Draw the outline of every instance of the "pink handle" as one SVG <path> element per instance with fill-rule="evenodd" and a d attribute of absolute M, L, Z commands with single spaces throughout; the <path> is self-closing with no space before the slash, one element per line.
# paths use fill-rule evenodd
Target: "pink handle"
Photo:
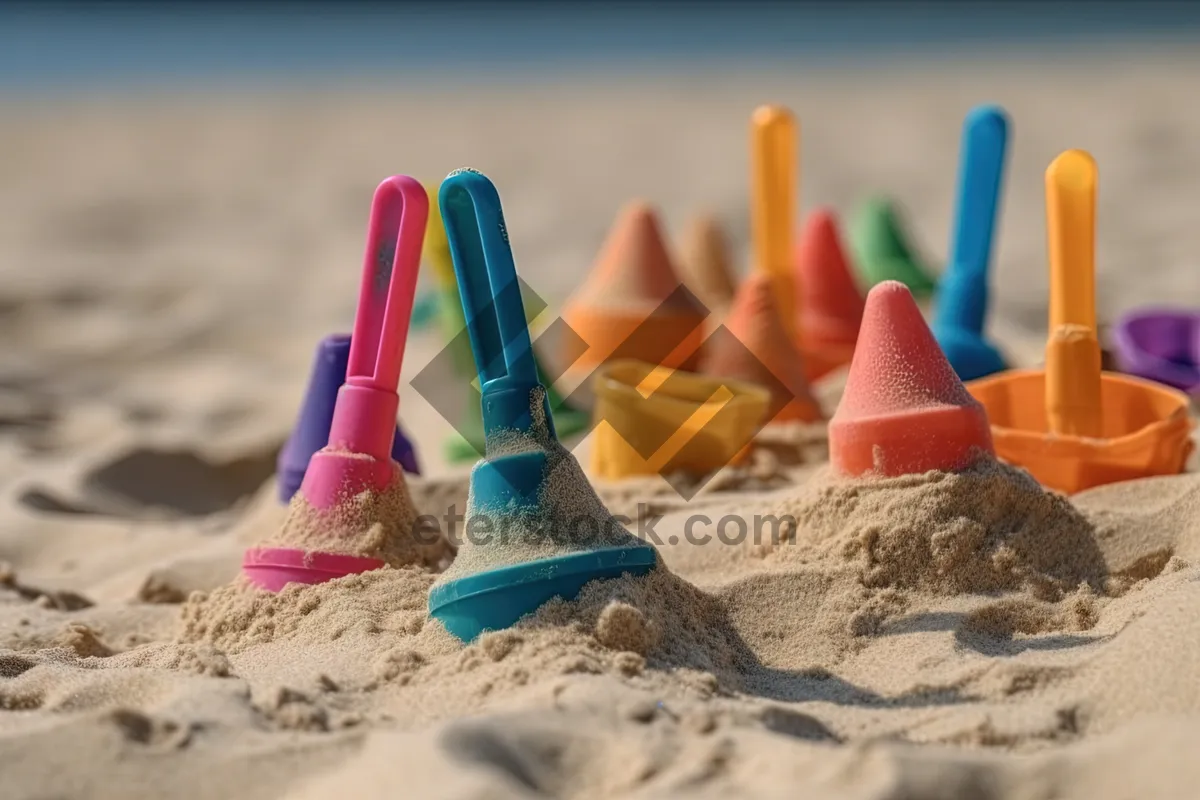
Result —
<path fill-rule="evenodd" d="M 348 359 L 346 385 L 395 392 L 398 385 L 417 281 L 423 239 L 427 222 L 429 202 L 427 192 L 417 180 L 406 175 L 386 178 L 376 189 L 372 204 L 359 300 Z"/>

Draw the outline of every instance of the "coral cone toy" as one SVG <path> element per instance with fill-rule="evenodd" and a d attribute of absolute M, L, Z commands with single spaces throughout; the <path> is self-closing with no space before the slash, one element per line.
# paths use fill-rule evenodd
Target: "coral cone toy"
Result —
<path fill-rule="evenodd" d="M 802 229 L 796 253 L 797 297 L 797 327 L 803 351 L 808 379 L 814 381 L 833 369 L 849 364 L 852 359 L 864 310 L 864 301 L 848 265 L 833 212 L 829 209 L 817 208 L 809 214 Z"/>
<path fill-rule="evenodd" d="M 711 375 L 761 385 L 771 392 L 771 403 L 765 419 L 772 422 L 815 421 L 824 418 L 820 408 L 813 398 L 804 371 L 803 362 L 793 340 L 787 336 L 777 307 L 771 277 L 762 273 L 754 273 L 743 282 L 725 323 L 725 331 L 714 334 L 704 372 Z"/>
<path fill-rule="evenodd" d="M 929 268 L 915 253 L 901 224 L 895 203 L 886 198 L 872 198 L 863 204 L 851 219 L 850 236 L 855 262 L 861 279 L 869 287 L 886 280 L 896 280 L 906 285 L 916 297 L 923 298 L 931 295 L 936 285 Z"/>
<path fill-rule="evenodd" d="M 829 426 L 830 457 L 833 468 L 845 476 L 917 474 L 932 470 L 958 471 L 993 452 L 987 417 L 981 405 L 968 393 L 939 348 L 909 290 L 900 282 L 886 281 L 870 290 L 858 343 L 843 396 Z"/>
<path fill-rule="evenodd" d="M 777 308 L 787 335 L 795 341 L 795 278 L 793 272 L 793 227 L 796 218 L 798 175 L 798 134 L 795 119 L 789 110 L 780 106 L 766 105 L 755 109 L 752 118 L 751 158 L 752 172 L 752 234 L 755 271 L 770 278 Z"/>
<path fill-rule="evenodd" d="M 690 368 L 698 359 L 708 312 L 694 295 L 683 286 L 669 257 L 656 214 L 645 202 L 633 202 L 622 209 L 584 285 L 568 301 L 562 315 L 566 324 L 587 346 L 582 355 L 569 354 L 573 369 L 590 371 L 603 362 L 618 358 L 630 358 L 667 366 Z"/>
<path fill-rule="evenodd" d="M 440 301 L 439 312 L 443 334 L 452 350 L 456 371 L 467 383 L 475 379 L 475 369 L 469 339 L 464 333 L 466 325 L 445 226 L 439 211 L 435 188 L 429 190 L 431 204 L 423 257 L 431 266 L 438 284 Z M 477 397 L 472 393 L 463 393 L 469 400 L 460 417 L 452 421 L 455 429 L 445 444 L 446 457 L 452 461 L 475 460 L 483 454 L 485 447 L 482 423 Z M 561 436 L 570 436 L 587 428 L 589 424 L 589 413 L 572 406 L 550 386 L 547 390 L 556 428 Z M 539 377 L 544 374 L 539 364 Z"/>
<path fill-rule="evenodd" d="M 715 311 L 722 311 L 728 308 L 736 291 L 736 282 L 733 273 L 729 242 L 724 230 L 716 218 L 708 214 L 695 219 L 686 232 L 683 241 L 683 255 L 681 262 L 685 269 L 685 281 L 707 307 Z"/>
<path fill-rule="evenodd" d="M 993 237 L 1002 187 L 1007 141 L 1008 122 L 1004 110 L 994 106 L 982 106 L 972 110 L 964 121 L 957 204 L 957 215 L 949 261 L 936 293 L 933 325 L 934 334 L 954 369 L 963 380 L 972 380 L 1006 369 L 1005 359 L 983 335 L 988 301 L 988 274 L 993 248 Z"/>
<path fill-rule="evenodd" d="M 1117 364 L 1121 371 L 1176 388 L 1200 397 L 1200 310 L 1188 310 L 1157 308 L 1142 308 L 1128 313 L 1119 320 L 1113 333 L 1113 343 Z"/>
<path fill-rule="evenodd" d="M 488 455 L 472 472 L 470 489 L 472 509 L 498 515 L 513 514 L 539 505 L 551 467 L 550 450 L 558 446 L 545 389 L 537 377 L 521 294 L 498 195 L 492 183 L 478 171 L 460 170 L 447 177 L 439 190 L 439 204 L 446 227 L 482 393 L 482 415 Z M 429 594 L 429 612 L 452 634 L 467 642 L 485 631 L 508 627 L 556 596 L 572 600 L 590 581 L 649 572 L 658 563 L 655 548 L 639 542 L 636 546 L 598 549 L 504 566 L 435 585 Z M 515 433 L 525 444 L 514 451 L 512 440 Z"/>
<path fill-rule="evenodd" d="M 1101 353 L 1097 338 L 1094 298 L 1095 203 L 1097 176 L 1096 164 L 1088 153 L 1074 149 L 1058 156 L 1046 172 L 1048 242 L 1050 269 L 1050 335 L 1047 343 L 1045 370 L 1012 370 L 968 384 L 969 389 L 987 408 L 999 457 L 1023 467 L 1047 487 L 1070 493 L 1111 482 L 1182 471 L 1191 448 L 1188 398 L 1180 392 L 1147 381 L 1101 371 Z"/>
<path fill-rule="evenodd" d="M 326 447 L 312 456 L 299 491 L 313 508 L 332 513 L 337 505 L 364 491 L 382 492 L 402 476 L 391 456 L 399 398 L 397 389 L 415 292 L 422 243 L 428 214 L 428 199 L 422 186 L 413 178 L 395 175 L 381 183 L 374 194 L 357 312 L 349 352 L 345 384 L 339 389 Z M 276 592 L 289 582 L 315 583 L 384 566 L 381 560 L 285 548 L 257 548 L 246 551 L 242 571 L 255 584 Z"/>
<path fill-rule="evenodd" d="M 351 341 L 350 335 L 336 334 L 327 337 L 320 342 L 299 419 L 291 435 L 280 452 L 277 463 L 279 498 L 284 503 L 288 503 L 300 486 L 312 456 L 328 443 L 338 391 L 345 381 Z M 411 474 L 421 474 L 412 444 L 397 425 L 391 451 L 392 458 Z"/>

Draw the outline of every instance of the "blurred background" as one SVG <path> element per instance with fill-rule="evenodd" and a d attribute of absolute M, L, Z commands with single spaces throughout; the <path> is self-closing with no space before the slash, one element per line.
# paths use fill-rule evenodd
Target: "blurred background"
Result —
<path fill-rule="evenodd" d="M 747 267 L 748 115 L 763 102 L 785 103 L 801 120 L 801 211 L 825 204 L 845 216 L 867 196 L 885 194 L 901 203 L 915 241 L 936 265 L 946 252 L 962 117 L 978 102 L 1000 102 L 1013 118 L 1008 186 L 994 271 L 994 327 L 1013 349 L 1036 347 L 1045 325 L 1043 169 L 1058 152 L 1075 147 L 1091 150 L 1100 166 L 1099 303 L 1104 318 L 1140 302 L 1197 302 L 1196 199 L 1200 184 L 1200 4 L 1149 2 L 512 3 L 0 3 L 0 336 L 0 480 L 124 444 L 193 450 L 210 460 L 255 459 L 267 468 L 294 419 L 317 340 L 351 325 L 370 193 L 382 177 L 403 172 L 434 183 L 457 166 L 475 166 L 495 180 L 503 198 L 519 270 L 539 294 L 558 305 L 577 287 L 621 204 L 636 197 L 655 203 L 673 240 L 693 214 L 710 210 L 726 223 L 741 271 Z M 439 413 L 406 387 L 402 416 L 435 439 L 447 430 Z M 437 350 L 436 334 L 415 338 L 404 368 L 409 379 Z"/>

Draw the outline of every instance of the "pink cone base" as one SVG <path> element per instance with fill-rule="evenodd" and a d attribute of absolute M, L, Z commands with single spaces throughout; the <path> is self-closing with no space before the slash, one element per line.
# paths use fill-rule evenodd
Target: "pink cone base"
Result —
<path fill-rule="evenodd" d="M 242 568 L 243 573 L 254 585 L 272 592 L 278 592 L 290 583 L 313 585 L 349 575 L 361 573 L 384 567 L 386 562 L 378 559 L 306 551 L 289 548 L 252 548 L 245 551 Z"/>
<path fill-rule="evenodd" d="M 327 510 L 364 491 L 383 493 L 397 477 L 400 468 L 390 458 L 378 459 L 353 453 L 326 448 L 313 455 L 299 491 L 311 505 L 318 509 Z"/>

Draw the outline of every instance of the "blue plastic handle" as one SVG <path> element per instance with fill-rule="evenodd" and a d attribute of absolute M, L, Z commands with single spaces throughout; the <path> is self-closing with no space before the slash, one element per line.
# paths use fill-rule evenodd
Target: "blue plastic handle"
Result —
<path fill-rule="evenodd" d="M 935 325 L 955 328 L 982 335 L 987 309 L 988 275 L 1007 152 L 1008 119 L 1003 109 L 994 105 L 983 105 L 970 110 L 964 121 L 959 174 L 956 219 L 952 235 L 951 256 L 936 299 Z"/>
<path fill-rule="evenodd" d="M 498 193 L 490 180 L 479 172 L 464 169 L 453 172 L 439 186 L 439 203 L 481 387 L 485 437 L 496 429 L 531 430 L 530 393 L 540 385 L 514 262 Z M 555 434 L 547 402 L 543 411 L 551 437 Z"/>
<path fill-rule="evenodd" d="M 466 314 L 470 340 L 482 385 L 503 376 L 536 384 L 537 378 L 523 305 L 498 193 L 489 178 L 473 170 L 460 170 L 450 174 L 442 183 L 439 192 L 439 204 L 449 243 L 454 268 Z"/>

